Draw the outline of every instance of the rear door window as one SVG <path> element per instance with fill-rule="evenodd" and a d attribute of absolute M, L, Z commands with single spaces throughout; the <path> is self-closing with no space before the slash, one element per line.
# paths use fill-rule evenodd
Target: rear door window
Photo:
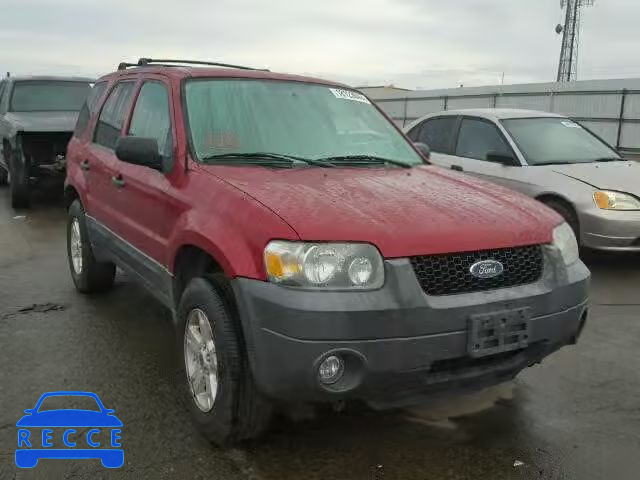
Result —
<path fill-rule="evenodd" d="M 426 121 L 422 124 L 417 136 L 416 142 L 426 143 L 433 152 L 447 154 L 451 153 L 451 143 L 457 121 L 457 117 L 453 116 L 430 119 Z"/>
<path fill-rule="evenodd" d="M 144 137 L 156 139 L 158 145 L 158 149 L 165 162 L 166 171 L 170 170 L 171 164 L 173 146 L 173 142 L 169 104 L 169 96 L 167 88 L 162 82 L 150 81 L 144 83 L 138 96 L 133 112 L 128 134 L 134 136 Z"/>
<path fill-rule="evenodd" d="M 94 135 L 94 142 L 107 148 L 114 150 L 122 129 L 126 115 L 129 109 L 135 81 L 126 81 L 116 84 L 103 106 L 102 110 L 98 119 Z"/>
<path fill-rule="evenodd" d="M 90 91 L 79 113 L 74 134 L 76 136 L 81 135 L 87 128 L 90 118 L 95 112 L 99 101 L 107 86 L 107 82 L 99 82 L 94 85 Z"/>
<path fill-rule="evenodd" d="M 455 155 L 480 160 L 487 160 L 487 153 L 495 153 L 509 155 L 515 158 L 513 151 L 504 139 L 497 127 L 489 121 L 471 118 L 464 118 L 461 124 L 456 147 Z"/>

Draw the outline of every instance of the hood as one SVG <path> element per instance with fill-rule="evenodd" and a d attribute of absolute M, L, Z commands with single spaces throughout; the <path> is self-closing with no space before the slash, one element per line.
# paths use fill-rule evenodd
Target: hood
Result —
<path fill-rule="evenodd" d="M 21 427 L 117 427 L 122 426 L 122 422 L 114 415 L 110 415 L 102 412 L 85 410 L 65 410 L 63 409 L 32 413 L 24 416 L 17 422 L 16 426 Z"/>
<path fill-rule="evenodd" d="M 256 167 L 205 166 L 206 170 L 238 188 L 269 208 L 290 225 L 304 241 L 358 241 L 375 244 L 386 258 L 477 250 L 544 243 L 550 243 L 552 229 L 561 222 L 560 217 L 534 200 L 507 189 L 434 166 L 417 167 L 412 169 L 325 168 L 271 169 Z"/>
<path fill-rule="evenodd" d="M 73 132 L 76 122 L 79 113 L 74 111 L 65 112 L 10 112 L 5 115 L 5 120 L 10 123 L 15 131 L 34 132 Z"/>
<path fill-rule="evenodd" d="M 583 182 L 600 189 L 605 189 L 631 193 L 640 197 L 640 163 L 632 161 L 620 161 L 618 162 L 609 162 L 557 165 L 552 165 L 544 167 L 552 170 L 557 173 L 570 177 Z"/>

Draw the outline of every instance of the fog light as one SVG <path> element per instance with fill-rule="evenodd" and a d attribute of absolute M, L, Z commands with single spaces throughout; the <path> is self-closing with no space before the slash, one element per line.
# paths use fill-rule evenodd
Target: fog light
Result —
<path fill-rule="evenodd" d="M 342 377 L 344 370 L 344 363 L 342 359 L 334 355 L 331 355 L 322 361 L 319 367 L 318 374 L 321 382 L 325 384 L 332 384 L 338 381 Z"/>

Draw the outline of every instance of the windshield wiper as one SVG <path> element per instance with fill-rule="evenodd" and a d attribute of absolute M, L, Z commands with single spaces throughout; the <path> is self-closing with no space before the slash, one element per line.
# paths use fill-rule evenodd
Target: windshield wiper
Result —
<path fill-rule="evenodd" d="M 356 165 L 379 165 L 390 164 L 405 168 L 412 168 L 412 165 L 397 160 L 380 157 L 372 155 L 345 155 L 343 156 L 333 156 L 317 159 L 315 161 L 326 162 L 324 161 L 333 162 L 338 162 Z"/>
<path fill-rule="evenodd" d="M 624 159 L 619 157 L 604 157 L 596 159 L 595 158 L 594 162 L 603 162 L 620 161 L 624 161 Z"/>
<path fill-rule="evenodd" d="M 558 161 L 555 161 L 551 162 L 544 162 L 536 163 L 535 166 L 539 166 L 556 165 L 567 165 L 571 164 L 580 163 L 581 162 L 576 162 Z"/>
<path fill-rule="evenodd" d="M 334 167 L 336 166 L 328 161 L 318 160 L 282 154 L 266 152 L 248 152 L 244 153 L 226 153 L 209 155 L 201 158 L 202 162 L 209 162 L 218 161 L 226 159 L 235 159 L 244 160 L 240 163 L 247 164 L 270 164 L 288 166 L 293 167 L 303 165 L 313 165 L 323 167 Z"/>

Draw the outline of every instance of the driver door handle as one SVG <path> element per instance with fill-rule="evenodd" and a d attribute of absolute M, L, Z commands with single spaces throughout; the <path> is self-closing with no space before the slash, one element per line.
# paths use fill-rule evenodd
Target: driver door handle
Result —
<path fill-rule="evenodd" d="M 121 174 L 117 174 L 119 175 L 114 176 L 111 178 L 113 185 L 114 185 L 118 188 L 122 188 L 125 186 L 125 182 L 126 183 Z"/>
<path fill-rule="evenodd" d="M 455 171 L 463 172 L 464 170 L 465 169 L 461 166 L 459 165 L 451 165 L 451 169 Z"/>
<path fill-rule="evenodd" d="M 85 171 L 91 170 L 90 169 L 90 165 L 89 161 L 85 159 L 80 164 L 81 169 Z"/>

